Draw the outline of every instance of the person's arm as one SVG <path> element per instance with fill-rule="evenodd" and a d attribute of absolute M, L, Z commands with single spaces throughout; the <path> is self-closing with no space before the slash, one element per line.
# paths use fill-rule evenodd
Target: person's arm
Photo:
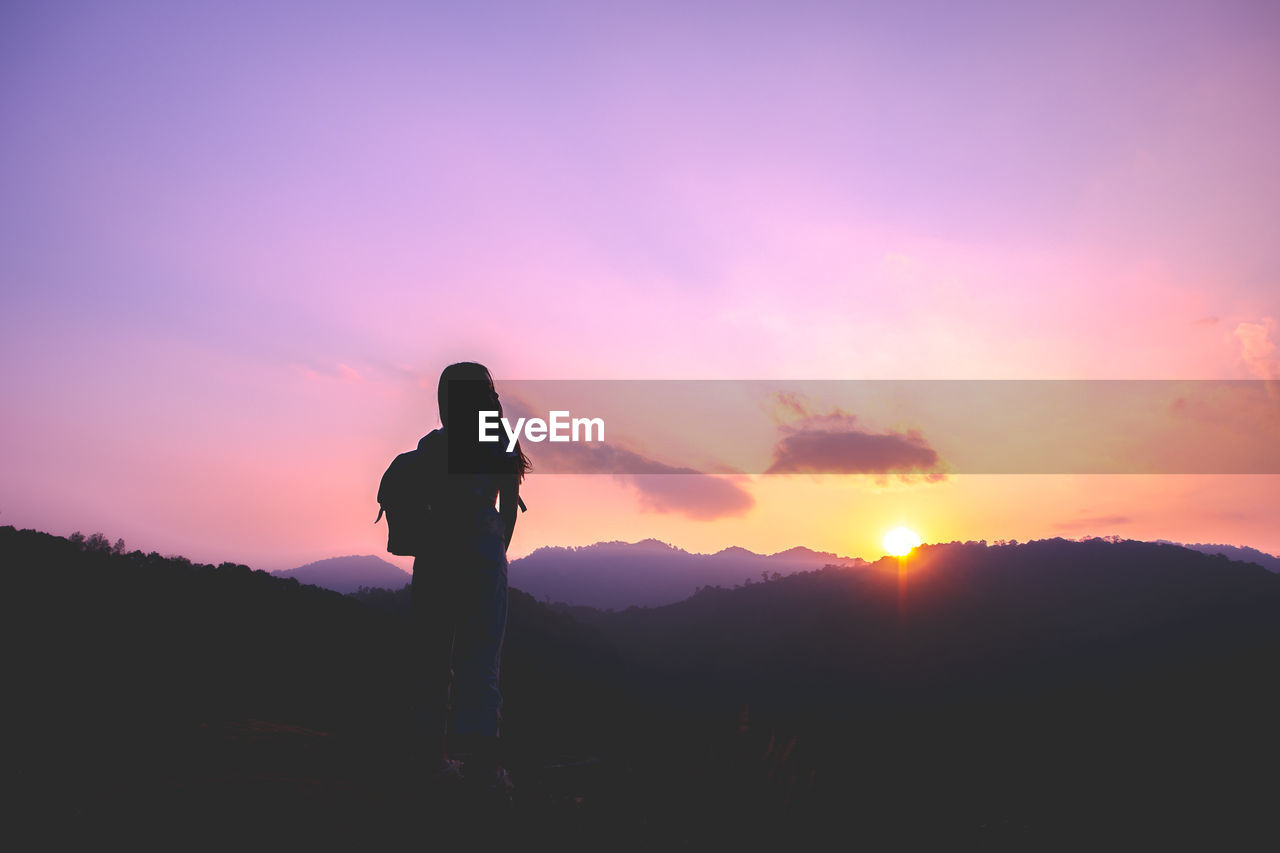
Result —
<path fill-rule="evenodd" d="M 499 489 L 499 512 L 503 524 L 505 547 L 509 547 L 513 534 L 518 512 L 519 490 L 518 477 L 512 476 L 504 479 L 504 483 Z"/>

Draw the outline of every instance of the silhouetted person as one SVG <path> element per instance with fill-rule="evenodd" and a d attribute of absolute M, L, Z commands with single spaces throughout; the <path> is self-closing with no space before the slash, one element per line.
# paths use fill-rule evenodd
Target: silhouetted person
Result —
<path fill-rule="evenodd" d="M 506 552 L 516 521 L 519 485 L 530 465 L 519 445 L 508 454 L 506 439 L 491 443 L 479 442 L 478 412 L 502 410 L 489 371 L 480 364 L 467 362 L 450 365 L 442 372 L 437 389 L 441 429 L 430 432 L 419 443 L 423 464 L 424 487 L 430 496 L 427 546 L 414 557 L 412 599 L 416 661 L 415 720 L 420 751 L 431 768 L 439 760 L 435 778 L 457 777 L 460 763 L 449 759 L 447 726 L 452 681 L 456 703 L 455 744 L 468 758 L 461 770 L 467 781 L 505 790 L 509 785 L 498 754 L 502 702 L 498 676 L 507 616 L 508 585 Z"/>

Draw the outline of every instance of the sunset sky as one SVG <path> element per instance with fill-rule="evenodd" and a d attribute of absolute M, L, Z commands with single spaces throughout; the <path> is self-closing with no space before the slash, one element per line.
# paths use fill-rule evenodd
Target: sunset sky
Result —
<path fill-rule="evenodd" d="M 435 380 L 448 362 L 478 359 L 503 379 L 1280 379 L 1280 8 L 1274 2 L 894 3 L 276 3 L 6 3 L 0 14 L 0 400 L 0 523 L 58 533 L 101 531 L 133 547 L 276 570 L 339 554 L 387 554 L 374 494 L 386 463 L 436 424 Z M 886 530 L 906 524 L 928 541 L 1104 535 L 1249 545 L 1280 554 L 1280 476 L 968 475 L 909 482 L 862 477 L 744 475 L 731 480 L 750 500 L 713 517 L 680 511 L 624 478 L 532 473 L 512 550 L 655 537 L 695 552 L 737 545 L 768 553 L 798 545 L 876 559 Z"/>

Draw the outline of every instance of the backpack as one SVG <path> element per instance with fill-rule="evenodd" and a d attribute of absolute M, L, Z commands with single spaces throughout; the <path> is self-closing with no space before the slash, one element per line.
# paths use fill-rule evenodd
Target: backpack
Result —
<path fill-rule="evenodd" d="M 400 556 L 417 556 L 430 553 L 435 526 L 448 524 L 447 519 L 432 511 L 433 502 L 438 498 L 447 467 L 445 459 L 447 439 L 440 429 L 422 437 L 416 449 L 401 453 L 394 458 L 381 479 L 377 497 L 380 508 L 374 524 L 386 514 L 388 530 L 387 552 Z M 521 512 L 528 510 L 523 500 L 517 495 L 517 506 Z"/>
<path fill-rule="evenodd" d="M 388 533 L 387 551 L 399 556 L 416 556 L 427 552 L 430 538 L 432 497 L 431 486 L 435 478 L 430 476 L 428 454 L 429 435 L 422 440 L 417 448 L 397 455 L 383 474 L 377 496 L 380 507 L 375 524 L 386 514 Z"/>

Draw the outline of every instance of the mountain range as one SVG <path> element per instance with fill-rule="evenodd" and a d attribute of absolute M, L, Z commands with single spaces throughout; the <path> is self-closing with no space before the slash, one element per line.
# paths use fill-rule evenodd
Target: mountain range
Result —
<path fill-rule="evenodd" d="M 768 555 L 733 546 L 711 554 L 692 553 L 652 538 L 636 542 L 609 541 L 581 547 L 543 547 L 510 562 L 510 583 L 540 600 L 601 609 L 620 609 L 632 606 L 659 606 L 687 599 L 701 587 L 742 585 L 833 565 L 847 567 L 872 565 L 866 560 L 798 547 Z M 375 555 L 330 558 L 272 574 L 344 593 L 352 593 L 361 587 L 397 589 L 408 583 L 412 575 Z M 1270 571 L 1280 573 L 1280 558 L 1253 548 L 1225 545 L 1171 543 L 1161 539 L 1157 544 L 1174 544 L 1210 555 L 1221 554 L 1232 560 L 1255 563 Z"/>
<path fill-rule="evenodd" d="M 292 578 L 303 584 L 313 585 L 345 594 L 355 592 L 361 587 L 397 589 L 410 582 L 411 575 L 393 564 L 374 555 L 344 556 L 324 559 L 291 569 L 272 572 L 274 576 L 287 579 Z"/>
<path fill-rule="evenodd" d="M 653 538 L 634 543 L 604 542 L 582 547 L 542 547 L 511 563 L 510 583 L 540 599 L 605 609 L 670 604 L 690 597 L 699 587 L 741 584 L 834 565 L 848 567 L 867 565 L 864 560 L 798 547 L 765 556 L 740 547 L 730 547 L 712 554 L 691 553 Z"/>
<path fill-rule="evenodd" d="M 866 565 L 866 561 L 798 547 L 765 556 L 740 547 L 729 547 L 713 554 L 692 553 L 651 538 L 633 543 L 611 541 L 580 547 L 543 547 L 510 563 L 510 584 L 540 599 L 604 609 L 663 605 L 686 599 L 702 586 L 732 585 L 817 569 L 827 565 L 851 566 Z M 375 555 L 330 558 L 271 574 L 347 594 L 364 587 L 398 589 L 411 581 L 411 575 Z"/>
<path fill-rule="evenodd" d="M 1251 547 L 1222 544 L 1194 543 L 1177 543 L 1166 540 L 1156 540 L 1162 544 L 1177 544 L 1189 549 L 1212 555 L 1222 555 L 1231 560 L 1243 562 L 1252 562 L 1274 573 L 1280 573 L 1280 556 L 1275 556 Z"/>

